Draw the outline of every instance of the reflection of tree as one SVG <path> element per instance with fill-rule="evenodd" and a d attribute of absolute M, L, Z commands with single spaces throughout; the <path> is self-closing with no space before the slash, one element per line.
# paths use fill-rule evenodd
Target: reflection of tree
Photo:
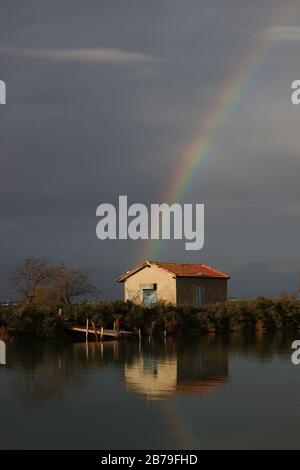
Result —
<path fill-rule="evenodd" d="M 228 349 L 231 355 L 237 354 L 261 361 L 271 360 L 274 355 L 280 355 L 281 358 L 290 357 L 291 344 L 294 339 L 294 335 L 282 332 L 277 332 L 273 334 L 261 334 L 259 333 L 245 336 L 239 335 L 229 335 L 226 340 L 228 345 Z"/>
<path fill-rule="evenodd" d="M 80 391 L 83 387 L 87 378 L 86 374 L 82 372 L 87 366 L 87 359 L 85 345 L 70 344 L 63 346 L 59 346 L 52 344 L 36 344 L 34 345 L 25 345 L 11 348 L 9 359 L 9 368 L 14 369 L 16 373 L 12 383 L 13 387 L 14 393 L 27 407 L 37 407 L 50 400 L 62 400 L 67 390 Z"/>
<path fill-rule="evenodd" d="M 138 350 L 138 345 L 136 341 L 126 342 L 111 341 L 100 343 L 68 343 L 64 344 L 50 343 L 37 343 L 12 346 L 9 352 L 9 359 L 7 367 L 15 372 L 12 384 L 14 393 L 26 407 L 38 407 L 51 400 L 62 401 L 66 393 L 71 390 L 73 394 L 82 391 L 87 382 L 90 375 L 88 369 L 109 367 L 124 368 L 125 361 L 129 363 L 132 362 Z"/>

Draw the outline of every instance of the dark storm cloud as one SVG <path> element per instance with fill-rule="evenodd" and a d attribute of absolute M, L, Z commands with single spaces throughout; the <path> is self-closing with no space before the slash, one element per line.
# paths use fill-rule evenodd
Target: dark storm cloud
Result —
<path fill-rule="evenodd" d="M 5 273 L 20 259 L 28 255 L 47 256 L 50 260 L 87 265 L 106 296 L 114 292 L 114 277 L 135 262 L 143 251 L 142 244 L 131 242 L 101 242 L 95 237 L 96 207 L 102 202 L 117 202 L 118 194 L 128 194 L 130 202 L 160 202 L 187 144 L 199 131 L 213 102 L 214 95 L 230 78 L 240 61 L 261 35 L 274 45 L 252 85 L 224 124 L 204 163 L 194 175 L 187 198 L 207 205 L 206 247 L 201 253 L 186 253 L 178 243 L 162 244 L 161 258 L 207 262 L 236 273 L 239 280 L 232 279 L 232 294 L 252 294 L 252 263 L 259 263 L 261 274 L 284 265 L 287 275 L 283 281 L 283 289 L 294 289 L 291 280 L 296 278 L 299 259 L 295 234 L 299 230 L 298 211 L 299 138 L 297 134 L 299 111 L 289 105 L 289 83 L 297 77 L 298 24 L 295 14 L 292 29 L 283 24 L 269 24 L 270 19 L 280 2 L 268 1 L 215 0 L 107 1 L 11 1 L 0 1 L 0 78 L 6 81 L 8 89 L 8 105 L 0 107 L 1 163 L 0 183 L 1 243 L 1 297 L 8 293 Z M 260 292 L 278 292 L 280 281 L 280 269 L 275 284 L 264 275 Z"/>

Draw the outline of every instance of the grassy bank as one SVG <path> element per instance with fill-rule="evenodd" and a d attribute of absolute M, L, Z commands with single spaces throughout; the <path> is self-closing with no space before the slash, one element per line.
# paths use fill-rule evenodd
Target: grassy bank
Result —
<path fill-rule="evenodd" d="M 164 330 L 170 335 L 182 335 L 212 332 L 220 333 L 262 331 L 291 331 L 300 329 L 300 302 L 294 298 L 284 297 L 277 299 L 260 298 L 248 301 L 228 301 L 224 303 L 207 305 L 200 309 L 189 307 L 177 307 L 167 304 L 159 304 L 148 308 L 129 302 L 118 301 L 112 302 L 101 302 L 94 304 L 84 303 L 62 307 L 62 316 L 58 317 L 58 306 L 40 310 L 33 308 L 20 308 L 20 306 L 2 307 L 0 311 L 0 338 L 8 340 L 22 340 L 56 338 L 63 334 L 63 324 L 66 320 L 85 325 L 87 317 L 94 322 L 97 327 L 112 328 L 114 320 L 119 319 L 121 329 L 133 331 L 141 330 L 143 336 L 149 336 L 162 334 Z"/>

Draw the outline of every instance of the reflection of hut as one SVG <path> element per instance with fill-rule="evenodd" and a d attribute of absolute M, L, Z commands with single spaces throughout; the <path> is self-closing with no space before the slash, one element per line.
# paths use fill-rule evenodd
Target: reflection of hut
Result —
<path fill-rule="evenodd" d="M 195 351 L 194 354 L 188 354 L 183 351 L 180 352 L 178 356 L 177 373 L 177 392 L 192 394 L 198 394 L 202 395 L 208 393 L 220 385 L 226 384 L 228 381 L 228 357 L 224 350 L 216 347 L 208 352 L 204 351 L 200 354 Z"/>
<path fill-rule="evenodd" d="M 213 391 L 217 388 L 228 383 L 228 378 L 224 377 L 217 377 L 209 380 L 187 381 L 178 383 L 176 390 L 176 394 L 191 395 L 206 395 Z"/>
<path fill-rule="evenodd" d="M 221 386 L 228 382 L 228 358 L 226 353 L 220 351 L 215 354 L 211 350 L 209 355 L 199 353 L 192 356 L 188 354 L 178 354 L 177 357 L 168 357 L 156 359 L 151 356 L 139 356 L 130 366 L 126 365 L 124 370 L 125 380 L 128 388 L 133 391 L 140 393 L 149 399 L 164 399 L 176 394 L 195 395 L 204 395 Z"/>
<path fill-rule="evenodd" d="M 131 366 L 125 365 L 124 375 L 125 373 L 125 381 L 129 389 L 146 395 L 150 399 L 154 399 L 165 398 L 174 393 L 177 381 L 177 360 L 172 358 L 155 360 L 151 358 L 143 357 L 138 357 Z"/>

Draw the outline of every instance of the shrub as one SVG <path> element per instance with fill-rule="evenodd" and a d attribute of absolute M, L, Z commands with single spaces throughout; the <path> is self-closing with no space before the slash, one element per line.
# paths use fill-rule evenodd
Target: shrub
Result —
<path fill-rule="evenodd" d="M 300 329 L 300 303 L 294 298 L 285 296 L 277 299 L 259 298 L 247 301 L 228 301 L 220 303 L 205 305 L 201 309 L 187 306 L 176 306 L 162 302 L 149 307 L 135 304 L 130 301 L 123 302 L 119 300 L 111 302 L 106 301 L 93 304 L 86 302 L 80 304 L 64 307 L 62 316 L 58 316 L 58 307 L 54 306 L 46 310 L 28 309 L 20 311 L 15 307 L 0 308 L 0 327 L 4 327 L 12 335 L 21 339 L 30 338 L 51 338 L 61 333 L 63 329 L 63 322 L 68 320 L 85 326 L 87 318 L 94 322 L 97 327 L 112 328 L 114 321 L 118 318 L 121 329 L 132 331 L 141 330 L 143 335 L 162 334 L 164 330 L 169 334 L 176 335 L 214 331 L 219 333 L 237 331 L 255 332 L 259 322 L 266 331 Z"/>

